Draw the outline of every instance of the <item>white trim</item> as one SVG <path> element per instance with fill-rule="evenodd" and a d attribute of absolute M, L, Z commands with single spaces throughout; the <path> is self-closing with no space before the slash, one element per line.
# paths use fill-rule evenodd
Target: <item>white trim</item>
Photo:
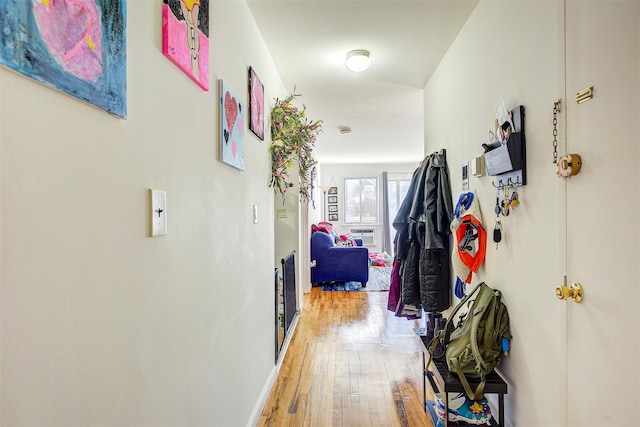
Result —
<path fill-rule="evenodd" d="M 284 357 L 286 354 L 288 347 L 296 328 L 300 315 L 299 311 L 293 318 L 290 326 L 291 332 L 287 334 L 283 342 L 281 350 L 279 353 L 278 359 L 276 364 L 276 368 L 279 373 Z"/>
<path fill-rule="evenodd" d="M 277 377 L 277 366 L 274 366 L 271 371 L 256 403 L 247 424 L 247 427 L 255 427 L 257 424 L 261 415 L 267 400 L 270 394 L 274 384 Z"/>
<path fill-rule="evenodd" d="M 284 341 L 275 366 L 272 369 L 264 385 L 247 424 L 247 427 L 255 427 L 257 424 L 264 409 L 264 407 L 270 395 L 276 380 L 289 344 L 295 331 L 300 315 L 298 311 L 294 317 L 290 326 L 290 331 Z"/>

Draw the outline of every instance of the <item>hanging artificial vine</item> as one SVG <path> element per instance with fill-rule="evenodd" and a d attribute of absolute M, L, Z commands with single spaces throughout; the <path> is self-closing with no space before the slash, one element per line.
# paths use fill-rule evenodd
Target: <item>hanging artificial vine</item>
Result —
<path fill-rule="evenodd" d="M 294 186 L 294 183 L 289 181 L 289 170 L 296 161 L 299 168 L 299 189 L 300 199 L 308 201 L 310 197 L 312 181 L 311 170 L 317 163 L 312 154 L 317 135 L 322 131 L 322 120 L 312 121 L 306 118 L 306 105 L 300 110 L 292 104 L 293 100 L 301 95 L 295 93 L 295 87 L 294 92 L 282 100 L 275 98 L 275 104 L 271 112 L 271 121 L 272 141 L 270 145 L 272 168 L 270 187 L 273 187 L 275 192 L 285 195 L 286 191 Z"/>

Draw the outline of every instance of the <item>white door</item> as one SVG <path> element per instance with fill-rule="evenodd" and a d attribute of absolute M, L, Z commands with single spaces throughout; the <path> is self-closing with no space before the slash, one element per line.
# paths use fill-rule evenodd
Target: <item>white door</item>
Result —
<path fill-rule="evenodd" d="M 584 290 L 584 298 L 581 303 L 557 301 L 566 305 L 566 390 L 567 426 L 640 426 L 640 370 L 639 264 L 640 224 L 639 208 L 640 82 L 640 1 L 572 1 L 566 1 L 566 85 L 561 118 L 566 120 L 566 150 L 582 155 L 582 172 L 566 181 L 566 236 L 560 236 L 561 248 L 566 242 L 566 271 L 569 283 L 580 282 Z M 594 86 L 593 99 L 578 105 L 575 100 L 576 92 Z M 565 147 L 561 143 L 560 154 L 565 154 Z"/>
<path fill-rule="evenodd" d="M 300 234 L 298 265 L 299 274 L 296 276 L 300 278 L 296 284 L 298 291 L 298 309 L 302 310 L 304 299 L 304 294 L 309 293 L 311 289 L 310 264 L 310 225 L 309 216 L 310 206 L 308 201 L 304 201 L 299 203 L 300 214 L 299 215 L 300 221 L 299 226 Z"/>

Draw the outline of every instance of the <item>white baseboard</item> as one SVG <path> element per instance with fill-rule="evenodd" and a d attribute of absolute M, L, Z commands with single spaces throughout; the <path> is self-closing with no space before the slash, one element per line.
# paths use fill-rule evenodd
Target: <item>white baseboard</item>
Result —
<path fill-rule="evenodd" d="M 281 350 L 279 354 L 276 366 L 278 372 L 279 371 L 283 360 L 286 353 L 292 337 L 295 331 L 300 314 L 296 313 L 291 323 L 290 327 L 290 331 L 285 338 L 283 342 Z"/>
<path fill-rule="evenodd" d="M 255 427 L 257 424 L 277 378 L 278 373 L 292 337 L 295 331 L 299 317 L 299 313 L 297 313 L 292 320 L 290 327 L 290 331 L 284 341 L 276 364 L 269 374 L 247 424 L 247 427 Z"/>
<path fill-rule="evenodd" d="M 248 423 L 247 422 L 247 427 L 255 427 L 257 424 L 274 384 L 277 377 L 277 373 L 278 371 L 277 366 L 274 366 L 270 373 L 257 401 Z"/>

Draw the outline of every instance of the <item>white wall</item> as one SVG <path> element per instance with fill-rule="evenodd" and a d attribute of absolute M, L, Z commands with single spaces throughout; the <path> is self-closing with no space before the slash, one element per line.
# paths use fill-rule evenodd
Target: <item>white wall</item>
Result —
<path fill-rule="evenodd" d="M 338 217 L 339 221 L 333 223 L 335 230 L 340 233 L 348 233 L 350 228 L 362 228 L 362 225 L 344 224 L 344 205 L 343 201 L 344 193 L 344 179 L 349 178 L 378 178 L 379 202 L 379 215 L 380 221 L 378 224 L 366 225 L 367 228 L 371 227 L 375 229 L 377 244 L 373 247 L 369 248 L 370 252 L 380 252 L 382 247 L 382 173 L 386 171 L 392 173 L 407 173 L 411 174 L 418 166 L 422 159 L 421 158 L 412 163 L 367 164 L 340 164 L 322 163 L 321 186 L 337 186 L 338 192 Z M 391 237 L 392 241 L 396 233 L 392 229 Z M 327 223 L 329 217 L 327 211 L 326 215 Z M 322 194 L 320 197 L 326 203 Z M 322 219 L 322 210 L 320 216 Z"/>
<path fill-rule="evenodd" d="M 275 217 L 274 230 L 276 238 L 275 241 L 275 258 L 274 262 L 281 274 L 281 260 L 294 250 L 297 252 L 295 258 L 297 268 L 300 264 L 299 254 L 300 208 L 298 187 L 297 186 L 288 190 L 284 195 L 276 194 L 274 200 Z M 290 169 L 290 182 L 297 183 L 298 177 L 297 171 L 295 167 Z M 277 216 L 278 210 L 285 210 L 287 216 L 281 217 Z"/>
<path fill-rule="evenodd" d="M 274 371 L 273 192 L 267 187 L 269 174 L 268 141 L 262 142 L 246 131 L 246 170 L 242 173 L 217 160 L 218 128 L 217 79 L 223 78 L 246 103 L 247 68 L 253 65 L 264 83 L 266 103 L 287 93 L 244 2 L 213 1 L 211 5 L 211 92 L 204 92 L 161 54 L 161 0 L 127 1 L 128 120 L 121 120 L 5 70 L 0 70 L 1 217 L 1 425 L 246 425 Z M 168 236 L 147 238 L 147 187 L 168 191 Z M 252 204 L 259 206 L 259 224 L 252 223 Z"/>
<path fill-rule="evenodd" d="M 309 261 L 308 236 L 304 235 L 305 226 L 309 214 L 306 204 L 300 201 L 298 181 L 299 172 L 295 166 L 289 169 L 289 177 L 288 181 L 294 183 L 294 187 L 288 189 L 284 195 L 280 194 L 275 194 L 274 207 L 275 258 L 274 264 L 279 270 L 278 274 L 282 275 L 282 266 L 281 261 L 293 251 L 296 270 L 296 275 L 297 311 L 302 310 L 304 299 L 303 294 L 309 292 L 311 286 L 308 268 Z M 284 217 L 278 214 L 284 212 Z"/>
<path fill-rule="evenodd" d="M 548 301 L 559 280 L 559 258 L 557 243 L 559 212 L 557 190 L 559 183 L 552 160 L 552 116 L 553 102 L 558 99 L 558 40 L 557 3 L 552 1 L 481 1 L 425 88 L 425 152 L 446 148 L 455 203 L 461 190 L 460 165 L 483 152 L 480 143 L 488 141 L 488 131 L 493 128 L 496 107 L 502 98 L 509 109 L 524 104 L 527 148 L 527 185 L 519 190 L 522 205 L 503 221 L 503 241 L 497 250 L 492 242 L 496 193 L 492 183 L 495 177 L 470 178 L 470 189 L 476 191 L 489 235 L 486 260 L 475 279 L 502 290 L 509 310 L 514 338 L 510 357 L 504 359 L 502 369 L 509 386 L 506 404 L 507 425 L 552 426 L 557 424 L 559 393 L 551 367 L 560 361 L 556 344 L 556 329 L 561 320 L 556 312 L 539 312 L 537 301 Z"/>

